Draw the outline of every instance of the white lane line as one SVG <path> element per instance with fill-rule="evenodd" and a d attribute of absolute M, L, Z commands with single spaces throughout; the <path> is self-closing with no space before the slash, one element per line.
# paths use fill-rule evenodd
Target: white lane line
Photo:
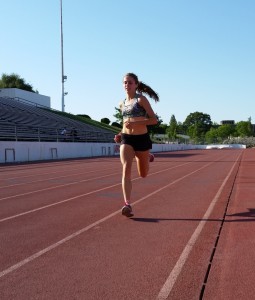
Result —
<path fill-rule="evenodd" d="M 63 185 L 58 185 L 51 187 L 42 189 L 29 192 L 21 194 L 13 195 L 14 196 L 9 196 L 2 198 L 0 198 L 0 202 L 1 201 L 8 199 L 15 198 L 22 196 L 33 194 L 39 192 L 51 190 L 56 189 L 62 187 L 78 184 L 84 182 L 92 181 L 93 180 L 97 180 L 102 178 L 109 177 L 113 175 L 119 174 L 121 172 L 115 172 L 110 174 L 98 177 L 96 177 L 88 179 L 78 181 L 70 183 L 62 184 Z"/>
<path fill-rule="evenodd" d="M 6 218 L 0 219 L 0 223 L 3 222 L 16 218 L 32 213 L 48 208 L 70 201 L 86 196 L 108 189 L 115 187 L 121 184 L 122 183 L 117 183 L 119 184 L 116 184 L 99 189 L 83 194 L 70 198 L 60 201 L 47 205 L 34 209 L 21 213 L 7 217 Z M 174 168 L 188 164 L 189 163 L 185 163 L 185 164 L 180 165 L 163 170 L 152 173 L 148 176 L 152 176 L 153 174 L 157 174 Z M 90 180 L 98 179 L 113 175 L 112 173 L 111 175 L 110 175 L 99 177 Z M 140 177 L 138 177 L 131 180 L 134 181 L 140 179 Z M 5 199 L 7 198 L 2 198 Z M 1 198 L 0 201 L 2 200 Z"/>
<path fill-rule="evenodd" d="M 50 251 L 70 240 L 79 235 L 85 232 L 103 222 L 107 220 L 120 213 L 120 211 L 117 211 L 97 221 L 78 231 L 55 243 L 44 249 L 25 259 L 12 266 L 5 270 L 0 272 L 0 278 L 18 269 L 28 263 L 29 263 L 37 258 Z"/>
<path fill-rule="evenodd" d="M 80 195 L 70 198 L 54 203 L 47 205 L 31 210 L 25 212 L 1 219 L 0 218 L 0 223 L 5 221 L 20 217 L 25 215 L 33 213 L 47 208 L 62 204 L 63 203 L 71 201 L 82 197 L 90 195 L 95 193 L 100 192 L 107 189 L 114 187 L 118 185 L 120 185 L 120 183 L 119 183 L 117 184 L 116 184 L 99 189 Z"/>
<path fill-rule="evenodd" d="M 98 172 L 98 170 L 93 170 L 95 171 L 89 171 L 85 173 L 84 172 L 71 174 L 60 176 L 41 179 L 36 180 L 32 181 L 22 182 L 15 183 L 3 186 L 0 186 L 0 189 L 6 189 L 15 186 L 26 185 L 30 185 L 31 183 L 48 182 L 52 180 L 58 181 L 58 179 L 63 178 L 67 178 L 80 175 L 85 175 Z M 9 178 L 4 181 L 12 182 L 11 181 L 15 182 L 15 180 L 22 180 L 25 178 L 27 178 L 39 176 L 39 174 L 37 175 L 33 175 L 18 177 Z M 50 173 L 40 174 L 40 176 L 43 175 L 47 175 L 47 176 L 58 173 L 60 172 L 54 172 Z M 101 171 L 106 171 L 113 170 L 113 168 L 109 169 L 104 169 Z M 111 175 L 106 175 L 109 176 Z M 61 173 L 63 173 L 62 171 Z M 91 180 L 90 178 L 89 180 Z"/>
<path fill-rule="evenodd" d="M 9 173 L 13 171 L 16 175 L 18 171 L 21 176 L 23 172 L 27 174 L 27 171 L 34 170 L 40 168 L 46 169 L 44 167 L 51 168 L 61 167 L 65 168 L 70 166 L 72 167 L 77 165 L 81 166 L 81 163 L 85 163 L 83 165 L 88 164 L 91 162 L 93 163 L 102 161 L 101 158 L 97 159 L 92 159 L 92 158 L 88 160 L 76 160 L 68 162 L 60 161 L 62 162 L 54 162 L 46 163 L 44 162 L 36 164 L 36 163 L 31 164 L 27 164 L 7 166 L 1 166 L 0 171 L 0 176 L 5 173 L 4 172 L 8 171 Z"/>
<path fill-rule="evenodd" d="M 118 210 L 107 216 L 99 220 L 72 234 L 42 250 L 23 260 L 4 270 L 0 272 L 0 278 L 16 270 L 46 253 L 65 243 L 66 242 L 83 233 L 103 222 L 106 221 L 116 215 L 120 213 L 120 211 Z M 158 189 L 133 203 L 133 205 L 138 203 L 161 191 L 191 175 L 195 173 L 213 163 L 214 162 L 211 162 L 204 166 L 170 183 Z"/>
<path fill-rule="evenodd" d="M 119 172 L 103 176 L 90 179 L 83 180 L 71 183 L 68 183 L 60 185 L 56 185 L 56 186 L 38 190 L 33 191 L 21 194 L 13 195 L 14 196 L 9 196 L 2 198 L 0 198 L 0 202 L 1 201 L 9 199 L 16 198 L 20 196 L 30 195 L 35 193 L 49 190 L 56 189 L 62 187 L 68 186 L 76 184 L 83 182 L 89 181 L 102 178 L 111 176 L 117 174 Z M 170 170 L 175 168 L 180 167 L 184 165 L 190 164 L 194 162 L 200 162 L 200 160 L 196 160 L 192 162 L 186 162 L 182 164 L 178 165 L 162 170 L 161 171 L 149 174 L 148 176 Z M 135 180 L 139 179 L 141 177 L 134 179 Z"/>
<path fill-rule="evenodd" d="M 204 220 L 209 219 L 210 215 L 222 192 L 237 163 L 239 158 L 242 155 L 239 155 L 239 156 L 232 167 L 212 201 L 197 227 L 186 245 L 177 262 L 163 286 L 160 291 L 156 299 L 159 300 L 164 300 L 168 298 L 175 283 L 178 277 L 181 272 L 183 267 L 187 260 L 189 255 L 193 248 L 202 230 L 206 223 Z"/>

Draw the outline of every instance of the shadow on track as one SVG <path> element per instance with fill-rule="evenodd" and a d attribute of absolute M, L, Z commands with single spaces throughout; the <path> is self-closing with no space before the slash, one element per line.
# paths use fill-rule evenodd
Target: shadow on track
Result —
<path fill-rule="evenodd" d="M 225 221 L 228 222 L 246 222 L 255 221 L 255 209 L 253 208 L 247 208 L 247 211 L 233 214 L 226 214 L 226 217 L 245 217 L 245 218 L 230 220 L 232 219 Z"/>
<path fill-rule="evenodd" d="M 174 152 L 172 153 L 166 152 L 168 153 L 155 153 L 155 156 L 158 158 L 176 158 L 187 157 L 200 155 L 202 154 L 188 153 L 178 153 Z"/>
<path fill-rule="evenodd" d="M 130 219 L 137 222 L 152 223 L 158 223 L 162 221 L 194 221 L 198 222 L 202 221 L 207 222 L 222 222 L 223 218 L 213 219 L 205 219 L 193 218 L 195 219 L 189 218 L 153 218 L 135 217 L 130 218 Z M 236 222 L 251 222 L 255 221 L 255 209 L 253 208 L 248 208 L 246 212 L 242 212 L 233 214 L 227 214 L 226 217 L 243 217 L 239 219 L 226 219 L 223 221 L 227 223 Z"/>
<path fill-rule="evenodd" d="M 208 222 L 206 221 L 215 222 L 222 222 L 222 219 L 191 219 L 185 218 L 187 219 L 175 218 L 144 218 L 132 217 L 129 219 L 137 222 L 154 223 L 158 223 L 162 221 L 194 221 L 198 222 L 203 221 Z"/>

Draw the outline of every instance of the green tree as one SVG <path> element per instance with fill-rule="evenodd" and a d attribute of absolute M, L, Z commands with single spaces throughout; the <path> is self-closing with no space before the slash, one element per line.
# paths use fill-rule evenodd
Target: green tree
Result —
<path fill-rule="evenodd" d="M 236 129 L 238 136 L 243 137 L 248 137 L 253 135 L 253 130 L 251 122 L 251 120 L 247 120 L 249 121 L 241 121 L 236 124 Z"/>
<path fill-rule="evenodd" d="M 161 123 L 158 128 L 158 129 L 157 133 L 160 134 L 166 134 L 167 128 L 168 128 L 167 124 Z"/>
<path fill-rule="evenodd" d="M 123 117 L 121 111 L 121 109 L 120 108 L 116 108 L 115 106 L 115 111 L 116 111 L 114 115 L 113 115 L 116 119 L 118 124 L 119 123 L 122 127 L 123 123 Z"/>
<path fill-rule="evenodd" d="M 185 135 L 186 133 L 186 129 L 182 122 L 178 122 L 177 124 L 176 133 L 179 134 Z"/>
<path fill-rule="evenodd" d="M 109 125 L 111 121 L 107 118 L 102 118 L 101 120 L 101 124 L 102 123 Z"/>
<path fill-rule="evenodd" d="M 147 126 L 148 130 L 149 133 L 153 136 L 158 133 L 160 132 L 160 127 L 163 122 L 163 121 L 160 116 L 159 116 L 156 114 L 155 114 L 157 118 L 158 121 L 157 124 L 153 125 L 149 125 Z"/>
<path fill-rule="evenodd" d="M 228 139 L 229 137 L 234 135 L 235 133 L 235 129 L 234 125 L 226 124 L 224 124 L 220 126 L 217 129 L 217 133 L 219 140 L 219 141 L 223 141 L 224 139 Z"/>
<path fill-rule="evenodd" d="M 118 128 L 122 128 L 122 127 L 119 123 L 115 122 L 112 122 L 111 126 L 117 127 Z"/>
<path fill-rule="evenodd" d="M 186 130 L 186 132 L 193 140 L 197 142 L 199 140 L 204 139 L 206 132 L 210 130 L 212 123 L 210 115 L 202 113 L 203 112 L 196 112 L 189 114 L 183 124 L 183 125 Z"/>
<path fill-rule="evenodd" d="M 177 130 L 178 125 L 176 119 L 174 115 L 172 115 L 169 123 L 169 127 L 167 129 L 167 134 L 169 139 L 174 140 L 175 140 L 176 136 Z"/>
<path fill-rule="evenodd" d="M 17 74 L 13 73 L 9 75 L 4 73 L 3 73 L 0 80 L 0 88 L 17 88 L 23 90 L 25 90 L 31 92 L 37 93 L 39 92 L 34 90 L 32 85 L 25 82 L 26 81 Z"/>
<path fill-rule="evenodd" d="M 89 119 L 91 119 L 91 117 L 85 114 L 78 114 L 77 116 L 83 117 Z"/>
<path fill-rule="evenodd" d="M 218 133 L 217 128 L 212 128 L 214 127 L 210 128 L 210 130 L 206 132 L 205 137 L 207 143 L 217 143 L 218 141 Z"/>

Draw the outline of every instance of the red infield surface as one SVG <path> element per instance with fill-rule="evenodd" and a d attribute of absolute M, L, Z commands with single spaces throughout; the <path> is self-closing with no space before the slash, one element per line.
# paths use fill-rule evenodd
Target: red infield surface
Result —
<path fill-rule="evenodd" d="M 0 166 L 0 300 L 66 299 L 105 300 L 139 299 L 143 300 L 184 299 L 255 299 L 254 281 L 255 277 L 255 237 L 255 149 L 233 150 L 202 150 L 156 153 L 154 162 L 150 166 L 150 175 L 144 179 L 138 177 L 135 164 L 133 168 L 133 203 L 134 217 L 128 218 L 121 215 L 120 211 L 123 204 L 121 188 L 121 165 L 118 157 L 83 159 Z"/>

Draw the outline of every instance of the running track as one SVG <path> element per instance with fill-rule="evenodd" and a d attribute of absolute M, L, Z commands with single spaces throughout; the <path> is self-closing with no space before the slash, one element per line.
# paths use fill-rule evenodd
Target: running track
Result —
<path fill-rule="evenodd" d="M 83 159 L 0 166 L 0 300 L 66 299 L 105 300 L 139 299 L 143 300 L 176 299 L 180 300 L 201 299 L 255 299 L 254 279 L 255 215 L 255 149 L 234 150 L 199 150 L 178 152 L 158 153 L 155 160 L 150 166 L 150 175 L 145 179 L 138 178 L 135 165 L 133 169 L 133 207 L 135 216 L 129 219 L 119 214 L 122 205 L 121 180 L 121 166 L 118 157 Z"/>

